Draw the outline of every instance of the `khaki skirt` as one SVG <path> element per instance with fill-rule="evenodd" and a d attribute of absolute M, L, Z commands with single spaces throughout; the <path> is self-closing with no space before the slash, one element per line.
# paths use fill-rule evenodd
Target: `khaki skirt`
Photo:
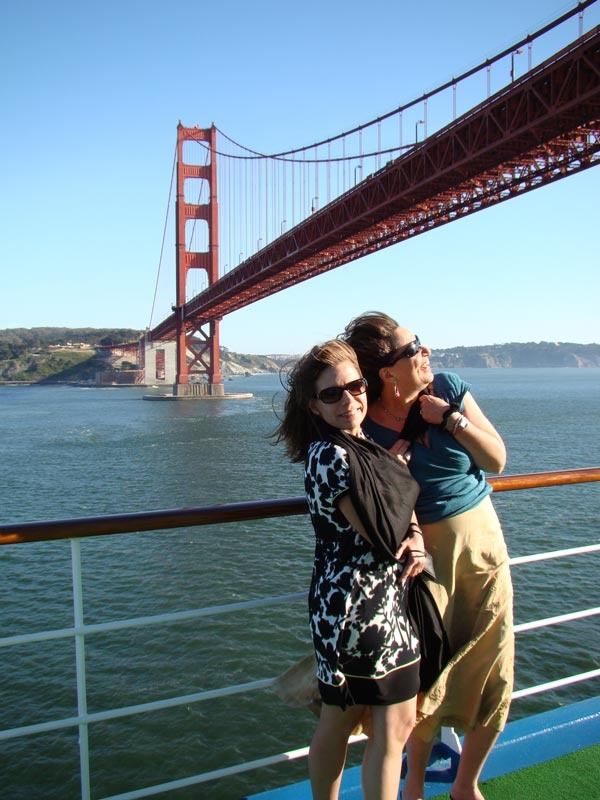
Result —
<path fill-rule="evenodd" d="M 438 584 L 431 583 L 430 588 L 439 606 L 450 642 L 452 657 L 438 678 L 426 693 L 419 695 L 416 733 L 425 740 L 432 740 L 441 726 L 454 727 L 464 732 L 473 729 L 478 723 L 501 731 L 507 719 L 513 687 L 514 659 L 513 594 L 506 546 L 499 521 L 490 498 L 486 497 L 476 508 L 436 523 L 422 525 L 426 549 L 431 554 Z"/>

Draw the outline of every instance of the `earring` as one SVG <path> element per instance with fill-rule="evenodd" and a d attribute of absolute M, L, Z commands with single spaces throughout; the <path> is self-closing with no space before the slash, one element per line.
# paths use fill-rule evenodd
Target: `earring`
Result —
<path fill-rule="evenodd" d="M 398 388 L 398 383 L 396 379 L 394 379 L 394 397 L 399 399 L 400 395 Z"/>

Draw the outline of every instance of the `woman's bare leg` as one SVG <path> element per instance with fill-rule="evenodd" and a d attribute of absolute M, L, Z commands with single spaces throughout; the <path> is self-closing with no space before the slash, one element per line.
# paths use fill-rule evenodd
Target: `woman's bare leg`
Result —
<path fill-rule="evenodd" d="M 388 706 L 371 706 L 372 718 L 372 732 L 366 746 L 362 769 L 362 781 L 364 800 L 397 800 L 399 789 L 403 749 L 414 726 L 416 711 L 416 699 Z"/>
<path fill-rule="evenodd" d="M 457 773 L 452 786 L 452 800 L 485 800 L 478 786 L 482 769 L 499 735 L 499 731 L 478 724 L 476 728 L 464 735 Z M 424 787 L 427 767 L 433 743 L 425 741 L 413 733 L 407 745 L 407 762 L 408 768 L 402 792 L 403 800 L 421 800 L 424 796 Z"/>
<path fill-rule="evenodd" d="M 404 782 L 402 793 L 403 800 L 422 800 L 425 795 L 425 783 L 426 771 L 433 745 L 433 740 L 427 741 L 423 740 L 414 732 L 410 737 L 407 744 L 407 773 Z"/>
<path fill-rule="evenodd" d="M 485 800 L 477 785 L 485 762 L 495 743 L 499 734 L 498 730 L 478 724 L 474 729 L 468 732 L 464 736 L 457 774 L 454 780 L 451 793 L 453 800 Z"/>
<path fill-rule="evenodd" d="M 308 761 L 313 800 L 337 800 L 345 761 L 349 736 L 360 720 L 365 710 L 365 706 L 360 705 L 348 707 L 345 711 L 336 706 L 322 704 L 318 725 L 312 740 L 309 752 Z"/>

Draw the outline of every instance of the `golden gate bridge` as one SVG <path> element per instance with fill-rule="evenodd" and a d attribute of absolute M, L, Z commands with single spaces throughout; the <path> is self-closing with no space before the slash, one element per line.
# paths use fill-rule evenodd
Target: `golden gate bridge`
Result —
<path fill-rule="evenodd" d="M 234 141 L 216 128 L 178 127 L 174 179 L 176 186 L 176 299 L 169 317 L 148 330 L 143 340 L 146 376 L 150 371 L 153 381 L 165 378 L 165 345 L 170 342 L 175 352 L 174 395 L 224 395 L 219 349 L 219 321 L 227 314 L 312 277 L 485 208 L 600 164 L 600 25 L 585 30 L 585 10 L 598 0 L 585 0 L 560 17 L 459 76 L 376 119 L 309 146 L 273 154 L 258 153 Z M 204 282 L 199 291 L 191 290 L 190 274 L 200 274 Z M 561 31 L 564 45 L 556 51 L 556 33 Z"/>

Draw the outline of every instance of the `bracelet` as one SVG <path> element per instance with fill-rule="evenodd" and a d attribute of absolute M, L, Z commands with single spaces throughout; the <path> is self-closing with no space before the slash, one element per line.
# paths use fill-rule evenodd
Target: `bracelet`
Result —
<path fill-rule="evenodd" d="M 461 414 L 454 425 L 452 432 L 452 434 L 454 437 L 459 430 L 466 430 L 469 425 L 469 421 L 466 417 Z"/>
<path fill-rule="evenodd" d="M 442 416 L 442 421 L 439 426 L 442 430 L 446 430 L 446 427 L 449 416 L 455 412 L 460 411 L 460 406 L 452 402 L 444 412 Z"/>
<path fill-rule="evenodd" d="M 426 555 L 425 551 L 419 550 L 414 550 L 410 549 L 409 551 L 413 556 L 420 557 L 425 557 Z"/>

